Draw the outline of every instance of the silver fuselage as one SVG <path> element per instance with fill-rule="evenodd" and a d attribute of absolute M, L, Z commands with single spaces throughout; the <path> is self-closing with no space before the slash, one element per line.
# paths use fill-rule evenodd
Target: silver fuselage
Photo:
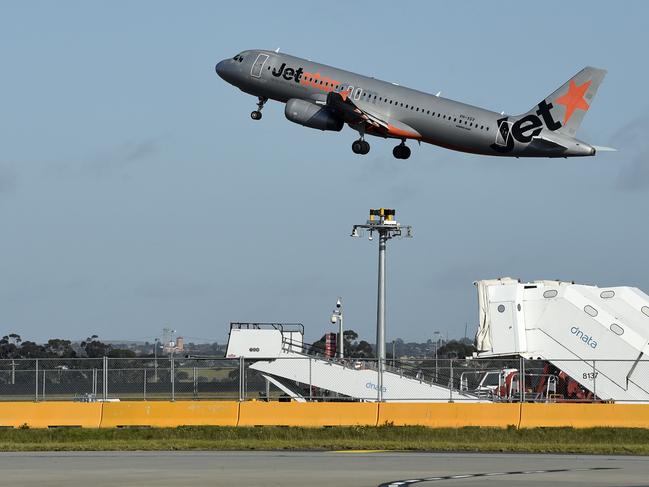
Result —
<path fill-rule="evenodd" d="M 459 151 L 487 155 L 526 157 L 563 157 L 593 155 L 595 151 L 593 147 L 574 138 L 560 136 L 563 146 L 561 153 L 538 145 L 536 141 L 523 142 L 513 139 L 507 141 L 510 147 L 505 151 L 501 148 L 507 145 L 498 130 L 503 121 L 514 124 L 520 117 L 513 117 L 377 79 L 286 54 L 263 50 L 248 50 L 239 55 L 243 60 L 226 59 L 217 64 L 216 71 L 223 79 L 249 94 L 286 103 L 290 99 L 300 99 L 321 104 L 326 103 L 328 93 L 348 91 L 350 100 L 363 111 L 381 119 L 395 121 L 413 129 L 412 133 L 400 129 L 384 134 L 367 134 L 400 139 L 414 139 Z M 538 129 L 541 136 L 550 130 L 543 126 Z"/>

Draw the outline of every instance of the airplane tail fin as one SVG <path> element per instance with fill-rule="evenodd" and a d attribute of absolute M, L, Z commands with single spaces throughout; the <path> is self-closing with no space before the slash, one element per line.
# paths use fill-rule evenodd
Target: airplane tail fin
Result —
<path fill-rule="evenodd" d="M 534 114 L 543 115 L 544 123 L 549 129 L 574 137 L 582 121 L 594 98 L 599 86 L 607 72 L 606 70 L 590 67 L 586 67 L 579 72 L 555 91 L 524 115 Z"/>

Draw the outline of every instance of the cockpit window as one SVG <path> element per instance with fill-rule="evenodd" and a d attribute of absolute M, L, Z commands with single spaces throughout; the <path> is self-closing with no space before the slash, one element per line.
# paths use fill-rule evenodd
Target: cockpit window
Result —
<path fill-rule="evenodd" d="M 240 54 L 237 55 L 232 58 L 232 59 L 239 62 L 242 62 L 244 58 L 242 58 L 244 57 Z"/>

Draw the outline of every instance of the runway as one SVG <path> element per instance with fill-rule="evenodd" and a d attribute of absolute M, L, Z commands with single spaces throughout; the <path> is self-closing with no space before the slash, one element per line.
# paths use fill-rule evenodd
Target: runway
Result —
<path fill-rule="evenodd" d="M 185 485 L 200 486 L 239 486 L 328 487 L 384 487 L 449 485 L 455 487 L 483 485 L 506 486 L 588 485 L 593 486 L 649 486 L 649 457 L 503 454 L 460 454 L 369 452 L 43 452 L 39 453 L 0 453 L 0 470 L 2 474 L 2 485 L 31 486 L 86 486 L 101 487 L 128 486 L 157 487 Z"/>

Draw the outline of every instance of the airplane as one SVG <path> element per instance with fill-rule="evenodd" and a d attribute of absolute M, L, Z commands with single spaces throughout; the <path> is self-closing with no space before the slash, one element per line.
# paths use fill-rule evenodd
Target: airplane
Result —
<path fill-rule="evenodd" d="M 558 157 L 593 156 L 599 151 L 615 149 L 590 145 L 576 138 L 576 133 L 606 73 L 603 69 L 586 67 L 527 112 L 516 116 L 507 115 L 441 97 L 439 92 L 434 95 L 282 53 L 272 50 L 247 50 L 216 64 L 215 71 L 222 79 L 258 99 L 257 109 L 251 112 L 252 120 L 261 120 L 264 104 L 270 99 L 285 103 L 285 115 L 288 120 L 310 128 L 340 132 L 345 124 L 359 133 L 359 139 L 352 143 L 352 152 L 363 155 L 370 151 L 370 145 L 364 138 L 369 135 L 400 140 L 392 152 L 396 159 L 409 159 L 411 152 L 406 140 L 428 143 L 461 152 L 497 156 L 532 157 Z"/>

